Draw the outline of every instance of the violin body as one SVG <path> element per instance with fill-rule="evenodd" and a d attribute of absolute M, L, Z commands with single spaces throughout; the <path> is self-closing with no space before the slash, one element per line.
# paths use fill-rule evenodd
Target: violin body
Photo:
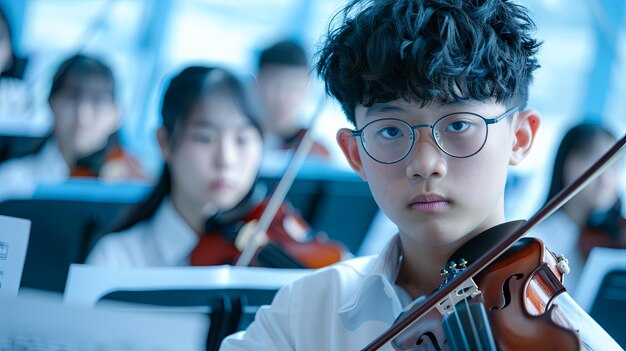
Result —
<path fill-rule="evenodd" d="M 467 338 L 473 334 L 486 333 L 493 335 L 496 350 L 581 350 L 581 342 L 576 334 L 558 312 L 558 306 L 552 304 L 553 299 L 565 290 L 561 283 L 563 274 L 557 269 L 557 260 L 552 253 L 548 251 L 540 240 L 532 238 L 523 238 L 477 275 L 473 279 L 481 293 L 476 297 L 469 299 L 467 305 L 472 309 L 483 309 L 488 321 L 481 324 L 480 315 L 476 313 L 470 318 L 474 323 L 475 331 L 465 325 L 460 327 L 465 335 L 452 336 L 456 340 L 449 340 L 450 336 L 444 331 L 445 319 L 451 319 L 452 323 L 466 320 L 453 313 L 444 317 L 437 309 L 433 309 L 419 319 L 416 323 L 392 340 L 392 346 L 397 350 L 470 350 L 479 349 L 470 342 L 468 348 L 451 347 L 450 344 L 463 345 L 457 338 Z M 482 345 L 483 350 L 493 350 L 489 346 Z"/>
<path fill-rule="evenodd" d="M 483 292 L 484 303 L 487 310 L 496 344 L 499 350 L 579 350 L 581 346 L 577 335 L 558 314 L 558 306 L 552 305 L 552 301 L 566 289 L 561 285 L 562 275 L 558 270 L 556 258 L 545 248 L 540 240 L 531 238 L 523 238 L 510 249 L 499 259 L 480 273 L 476 278 L 476 282 Z"/>
<path fill-rule="evenodd" d="M 266 239 L 267 243 L 259 248 L 250 266 L 278 268 L 320 268 L 340 261 L 347 250 L 341 245 L 327 240 L 321 235 L 317 235 L 310 241 L 307 237 L 311 229 L 298 212 L 287 203 L 283 203 L 270 224 L 266 233 Z M 200 243 L 191 255 L 191 265 L 220 265 L 224 264 L 233 265 L 241 253 L 234 240 L 230 240 L 221 232 L 209 232 L 201 236 Z M 250 224 L 254 225 L 261 216 L 267 204 L 263 202 L 241 220 L 240 225 Z"/>

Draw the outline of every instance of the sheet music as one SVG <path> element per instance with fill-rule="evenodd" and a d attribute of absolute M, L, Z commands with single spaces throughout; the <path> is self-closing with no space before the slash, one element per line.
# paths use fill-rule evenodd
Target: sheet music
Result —
<path fill-rule="evenodd" d="M 23 289 L 18 297 L 1 296 L 0 302 L 0 350 L 92 350 L 97 351 L 115 350 L 134 351 L 179 350 L 200 351 L 206 348 L 206 337 L 208 329 L 208 318 L 201 314 L 181 314 L 171 313 L 165 314 L 115 311 L 64 305 L 61 296 Z"/>
<path fill-rule="evenodd" d="M 112 291 L 124 289 L 146 290 L 151 289 L 189 289 L 232 288 L 277 289 L 313 271 L 308 269 L 280 269 L 249 267 L 217 266 L 205 267 L 166 267 L 123 269 L 116 269 L 87 265 L 72 264 L 70 268 L 64 296 L 65 302 L 89 306 L 94 306 L 100 298 Z"/>
<path fill-rule="evenodd" d="M 0 216 L 0 295 L 16 296 L 19 289 L 28 243 L 30 232 L 30 220 L 5 216 Z"/>

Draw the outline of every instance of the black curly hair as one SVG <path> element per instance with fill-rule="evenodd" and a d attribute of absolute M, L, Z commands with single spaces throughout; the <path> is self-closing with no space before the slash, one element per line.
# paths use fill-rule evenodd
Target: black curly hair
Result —
<path fill-rule="evenodd" d="M 435 101 L 443 103 L 468 100 L 481 101 L 493 99 L 510 107 L 526 105 L 533 71 L 540 67 L 535 56 L 541 43 L 531 36 L 535 26 L 526 8 L 506 0 L 353 0 L 332 19 L 328 34 L 317 55 L 316 71 L 326 85 L 326 91 L 339 101 L 349 121 L 355 123 L 354 109 L 358 103 L 367 106 L 399 99 L 418 102 L 424 106 Z"/>

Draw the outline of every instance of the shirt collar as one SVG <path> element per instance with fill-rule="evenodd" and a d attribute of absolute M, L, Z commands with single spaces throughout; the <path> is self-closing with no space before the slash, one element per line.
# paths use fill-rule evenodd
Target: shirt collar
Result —
<path fill-rule="evenodd" d="M 154 234 L 156 244 L 164 265 L 169 266 L 189 265 L 189 255 L 198 243 L 198 236 L 184 220 L 176 210 L 171 202 L 170 198 L 165 198 L 161 205 L 155 214 L 152 224 L 152 230 Z"/>
<path fill-rule="evenodd" d="M 356 314 L 366 308 L 371 308 L 371 304 L 373 299 L 380 310 L 392 311 L 394 316 L 398 315 L 402 310 L 402 306 L 394 288 L 394 285 L 400 269 L 402 246 L 399 236 L 396 234 L 391 239 L 380 254 L 374 259 L 372 268 L 362 282 L 356 294 L 352 294 L 342 306 L 339 310 L 339 314 L 348 317 Z"/>

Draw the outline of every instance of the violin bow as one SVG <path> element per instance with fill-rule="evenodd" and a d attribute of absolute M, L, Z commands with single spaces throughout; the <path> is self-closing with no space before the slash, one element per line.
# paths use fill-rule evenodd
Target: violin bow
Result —
<path fill-rule="evenodd" d="M 255 254 L 259 247 L 263 242 L 262 238 L 268 229 L 271 223 L 284 200 L 297 174 L 313 145 L 313 129 L 322 113 L 326 100 L 324 94 L 316 107 L 308 127 L 293 155 L 289 162 L 284 174 L 279 181 L 267 204 L 265 209 L 260 217 L 257 225 L 236 262 L 234 266 L 248 266 L 251 262 Z"/>
<path fill-rule="evenodd" d="M 486 267 L 493 262 L 519 239 L 529 231 L 561 207 L 626 153 L 626 134 L 621 138 L 606 153 L 583 174 L 572 183 L 564 188 L 526 222 L 497 245 L 488 250 L 449 283 L 445 284 L 426 298 L 423 302 L 412 307 L 395 323 L 391 327 L 362 350 L 367 351 L 377 350 L 408 328 L 422 316 L 433 308 L 440 301 L 444 299 L 464 282 L 478 274 Z"/>

